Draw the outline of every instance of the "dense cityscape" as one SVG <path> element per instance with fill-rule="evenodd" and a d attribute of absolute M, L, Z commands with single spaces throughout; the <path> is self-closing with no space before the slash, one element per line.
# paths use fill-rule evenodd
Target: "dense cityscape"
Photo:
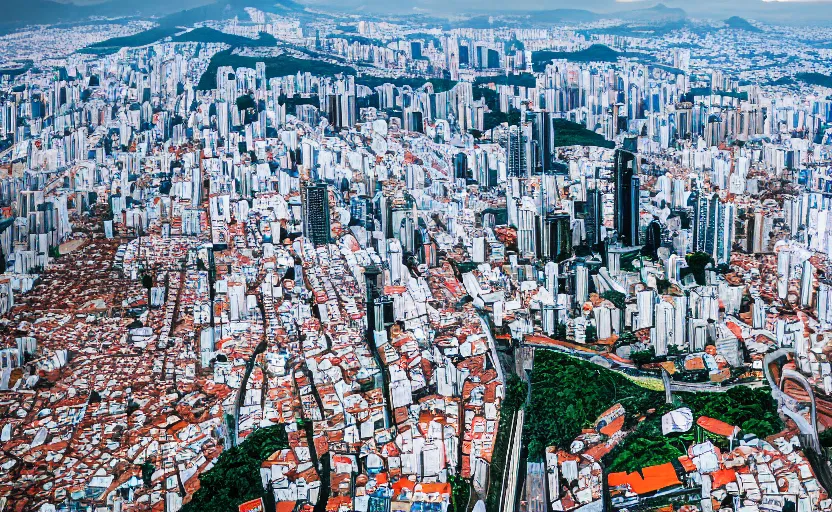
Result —
<path fill-rule="evenodd" d="M 832 274 L 827 275 L 832 246 L 832 26 L 726 15 L 693 16 L 678 6 L 624 3 L 605 13 L 571 8 L 438 14 L 425 9 L 375 11 L 284 0 L 203 0 L 193 6 L 133 14 L 127 1 L 78 4 L 34 0 L 0 8 L 0 512 L 607 512 L 795 512 L 832 511 Z"/>

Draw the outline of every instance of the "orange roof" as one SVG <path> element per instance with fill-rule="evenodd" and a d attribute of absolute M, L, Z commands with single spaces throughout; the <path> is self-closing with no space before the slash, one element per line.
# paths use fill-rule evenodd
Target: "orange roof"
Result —
<path fill-rule="evenodd" d="M 434 493 L 445 494 L 451 494 L 451 488 L 450 483 L 421 483 L 421 489 L 423 493 L 430 494 Z"/>
<path fill-rule="evenodd" d="M 625 415 L 621 415 L 608 424 L 601 428 L 600 431 L 603 435 L 610 437 L 621 430 L 623 427 L 625 419 Z"/>
<path fill-rule="evenodd" d="M 672 463 L 669 462 L 661 465 L 645 467 L 641 471 L 642 475 L 637 472 L 629 473 L 624 472 L 612 473 L 608 476 L 608 482 L 610 486 L 616 486 L 627 485 L 635 494 L 645 494 L 681 484 Z"/>
<path fill-rule="evenodd" d="M 743 339 L 742 332 L 741 328 L 735 323 L 733 322 L 726 322 L 726 325 L 731 332 L 739 339 L 741 340 Z"/>
<path fill-rule="evenodd" d="M 402 489 L 406 488 L 412 492 L 415 487 L 416 483 L 406 478 L 402 478 L 392 484 L 392 488 L 396 495 L 401 494 Z"/>
<path fill-rule="evenodd" d="M 691 459 L 691 458 L 686 455 L 678 457 L 678 459 L 685 471 L 692 472 L 698 469 Z"/>
<path fill-rule="evenodd" d="M 729 468 L 725 468 L 711 473 L 712 483 L 712 488 L 716 489 L 722 487 L 731 482 L 736 481 L 736 474 L 735 470 Z"/>
<path fill-rule="evenodd" d="M 295 509 L 296 503 L 295 501 L 281 501 L 276 503 L 276 508 L 277 512 L 291 512 Z"/>
<path fill-rule="evenodd" d="M 735 427 L 723 421 L 701 415 L 696 422 L 698 426 L 708 431 L 722 436 L 729 437 L 733 435 L 737 427 Z"/>

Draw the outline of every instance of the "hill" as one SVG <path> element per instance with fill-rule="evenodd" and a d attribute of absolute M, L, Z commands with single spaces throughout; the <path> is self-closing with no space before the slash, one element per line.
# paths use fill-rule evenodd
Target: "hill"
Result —
<path fill-rule="evenodd" d="M 663 4 L 657 4 L 656 6 L 648 8 L 620 11 L 611 14 L 603 17 L 621 19 L 625 21 L 636 22 L 660 22 L 679 21 L 687 18 L 687 14 L 682 8 L 674 8 L 668 7 Z"/>
<path fill-rule="evenodd" d="M 537 72 L 541 72 L 545 70 L 545 66 L 549 64 L 553 59 L 565 59 L 574 62 L 615 62 L 622 57 L 639 59 L 645 61 L 652 61 L 653 57 L 645 53 L 629 52 L 620 52 L 602 44 L 594 44 L 588 48 L 573 52 L 565 52 L 544 50 L 532 52 L 532 60 L 533 70 Z"/>
<path fill-rule="evenodd" d="M 98 42 L 83 48 L 79 53 L 105 54 L 117 52 L 121 47 L 138 47 L 151 44 L 155 42 L 166 38 L 172 36 L 178 32 L 177 27 L 157 27 L 128 36 L 117 37 Z"/>
<path fill-rule="evenodd" d="M 809 72 L 805 73 L 799 73 L 794 77 L 798 80 L 810 85 L 815 85 L 825 87 L 832 87 L 832 76 L 826 75 L 821 73 L 813 72 Z"/>
<path fill-rule="evenodd" d="M 48 0 L 32 0 L 24 2 L 4 2 L 0 22 L 0 35 L 12 32 L 17 29 L 27 25 L 36 24 L 64 22 L 70 22 L 85 18 L 87 16 L 74 6 L 59 3 Z"/>
<path fill-rule="evenodd" d="M 288 12 L 303 13 L 304 6 L 292 0 L 176 0 L 144 0 L 140 2 L 126 2 L 122 0 L 109 0 L 91 5 L 77 5 L 46 0 L 5 1 L 0 19 L 0 34 L 7 33 L 28 25 L 66 23 L 79 22 L 94 17 L 118 18 L 131 16 L 148 17 L 160 17 L 158 21 L 162 27 L 172 26 L 190 26 L 197 22 L 209 20 L 230 18 L 236 16 L 245 16 L 244 7 L 254 7 L 267 11 L 284 14 Z"/>
<path fill-rule="evenodd" d="M 576 123 L 563 119 L 554 119 L 555 146 L 559 147 L 579 145 L 584 146 L 594 146 L 612 149 L 615 147 L 615 143 L 604 138 L 604 136 L 586 128 L 584 125 Z"/>
<path fill-rule="evenodd" d="M 503 14 L 527 19 L 535 23 L 586 23 L 600 20 L 603 16 L 594 12 L 582 9 L 549 9 L 537 11 L 508 11 Z"/>
<path fill-rule="evenodd" d="M 231 49 L 214 54 L 208 67 L 201 77 L 198 86 L 198 90 L 207 90 L 215 88 L 218 68 L 222 66 L 230 66 L 234 68 L 243 67 L 255 69 L 257 62 L 264 62 L 266 67 L 266 78 L 291 75 L 308 71 L 318 75 L 332 75 L 340 73 L 356 75 L 356 70 L 352 67 L 333 64 L 321 61 L 308 59 L 301 59 L 286 55 L 265 58 L 261 57 L 249 57 L 233 54 Z"/>
<path fill-rule="evenodd" d="M 180 42 L 219 43 L 225 43 L 234 46 L 246 46 L 250 47 L 265 46 L 276 46 L 277 42 L 275 38 L 269 34 L 261 33 L 259 39 L 253 39 L 246 37 L 229 34 L 211 28 L 201 27 L 173 37 L 171 41 Z"/>
<path fill-rule="evenodd" d="M 725 22 L 727 28 L 735 30 L 742 30 L 750 32 L 761 32 L 761 29 L 753 25 L 745 19 L 737 16 L 729 17 Z"/>

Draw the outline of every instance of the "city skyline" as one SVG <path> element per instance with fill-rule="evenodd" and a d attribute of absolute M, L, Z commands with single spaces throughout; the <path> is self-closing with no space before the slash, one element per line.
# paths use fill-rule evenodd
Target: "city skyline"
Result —
<path fill-rule="evenodd" d="M 52 1 L 0 4 L 0 512 L 832 512 L 832 38 L 832 2 L 562 2 L 333 2 L 329 0 Z"/>

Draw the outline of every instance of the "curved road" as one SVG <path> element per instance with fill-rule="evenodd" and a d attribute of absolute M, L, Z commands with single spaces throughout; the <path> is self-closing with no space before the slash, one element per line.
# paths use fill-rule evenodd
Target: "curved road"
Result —
<path fill-rule="evenodd" d="M 816 399 L 812 388 L 805 376 L 794 370 L 781 368 L 789 355 L 793 353 L 792 349 L 782 348 L 766 355 L 763 366 L 765 377 L 769 384 L 773 395 L 784 415 L 793 421 L 800 431 L 799 438 L 805 454 L 816 476 L 823 487 L 828 493 L 832 488 L 832 469 L 820 443 L 817 431 L 817 420 Z M 804 416 L 800 402 L 783 391 L 783 385 L 788 380 L 796 382 L 807 392 L 809 399 L 810 414 L 808 419 Z M 779 382 L 775 382 L 770 369 L 776 364 L 781 377 Z"/>

